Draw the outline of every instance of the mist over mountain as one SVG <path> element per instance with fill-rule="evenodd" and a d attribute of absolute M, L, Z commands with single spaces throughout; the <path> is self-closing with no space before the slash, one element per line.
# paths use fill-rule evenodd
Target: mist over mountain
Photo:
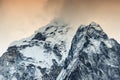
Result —
<path fill-rule="evenodd" d="M 77 31 L 73 31 L 71 26 L 63 21 L 58 19 L 55 19 L 45 26 L 39 29 L 31 36 L 15 42 L 11 43 L 7 50 L 0 58 L 0 80 L 120 80 L 120 44 L 114 39 L 108 37 L 107 35 L 100 26 L 100 25 L 94 22 L 93 22 L 88 25 L 82 25 L 78 27 Z"/>

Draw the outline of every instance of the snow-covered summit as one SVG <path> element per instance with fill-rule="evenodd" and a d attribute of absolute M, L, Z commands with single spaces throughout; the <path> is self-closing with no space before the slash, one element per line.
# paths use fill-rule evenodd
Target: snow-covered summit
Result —
<path fill-rule="evenodd" d="M 92 27 L 99 31 L 103 31 L 99 24 L 98 24 L 95 22 L 91 22 L 90 25 L 90 27 Z"/>
<path fill-rule="evenodd" d="M 83 25 L 79 27 L 73 39 L 72 40 L 71 44 L 71 48 L 70 48 L 68 56 L 65 61 L 64 67 L 61 71 L 58 77 L 57 76 L 57 80 L 119 80 L 120 78 L 120 60 L 120 44 L 116 41 L 113 39 L 109 39 L 107 36 L 98 24 L 94 23 L 92 23 L 86 26 L 83 26 Z"/>

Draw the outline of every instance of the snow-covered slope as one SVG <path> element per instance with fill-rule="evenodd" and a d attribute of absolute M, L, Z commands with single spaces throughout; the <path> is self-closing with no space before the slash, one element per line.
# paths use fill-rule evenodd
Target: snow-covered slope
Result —
<path fill-rule="evenodd" d="M 6 53 L 3 54 L 0 61 L 1 65 L 0 65 L 2 69 L 1 70 L 1 76 L 4 76 L 6 80 L 10 79 L 11 80 L 16 78 L 18 80 L 28 80 L 33 79 L 41 80 L 42 78 L 42 76 L 46 76 L 52 73 L 53 72 L 50 70 L 54 70 L 54 67 L 57 66 L 63 66 L 64 61 L 65 59 L 68 55 L 69 50 L 70 46 L 70 41 L 71 43 L 72 36 L 69 35 L 70 31 L 70 27 L 65 23 L 59 20 L 53 20 L 55 21 L 51 21 L 51 23 L 50 23 L 42 28 L 41 28 L 35 32 L 32 36 L 22 40 L 13 42 L 9 47 Z M 58 75 L 57 73 L 53 73 L 54 74 Z M 31 72 L 29 71 L 32 70 Z M 8 72 L 7 74 L 5 73 Z M 19 69 L 20 67 L 20 71 Z"/>
<path fill-rule="evenodd" d="M 22 40 L 13 42 L 9 47 L 7 51 L 0 57 L 0 80 L 120 80 L 120 45 L 113 39 L 109 39 L 108 37 L 103 31 L 99 25 L 93 22 L 87 26 L 80 26 L 76 32 L 76 34 L 72 31 L 71 27 L 67 24 L 63 22 L 60 20 L 54 20 L 52 22 L 36 31 L 32 36 Z M 75 34 L 74 37 L 70 34 Z"/>

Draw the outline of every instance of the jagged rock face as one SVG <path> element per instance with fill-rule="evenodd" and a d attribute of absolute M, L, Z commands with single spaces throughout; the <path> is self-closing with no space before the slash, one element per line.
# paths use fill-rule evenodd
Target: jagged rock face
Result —
<path fill-rule="evenodd" d="M 70 28 L 69 26 L 64 23 L 60 21 L 55 21 L 38 30 L 35 34 L 28 38 L 12 43 L 6 52 L 1 56 L 0 61 L 0 80 L 120 80 L 120 44 L 116 41 L 113 39 L 109 39 L 108 37 L 103 31 L 99 25 L 95 23 L 91 23 L 91 24 L 87 26 L 83 26 L 83 25 L 79 27 L 74 36 L 70 36 L 69 33 L 71 33 Z"/>
<path fill-rule="evenodd" d="M 68 56 L 71 56 L 67 58 L 66 61 L 68 65 L 64 68 L 71 70 L 67 73 L 70 75 L 67 75 L 63 78 L 66 80 L 119 80 L 120 78 L 120 46 L 115 40 L 111 39 L 109 39 L 105 33 L 104 33 L 102 29 L 100 29 L 99 25 L 93 23 L 89 25 L 84 27 L 80 27 L 77 32 L 74 38 L 73 39 L 70 51 Z M 73 64 L 73 60 L 75 65 L 70 65 Z M 71 66 L 73 67 L 68 67 Z"/>

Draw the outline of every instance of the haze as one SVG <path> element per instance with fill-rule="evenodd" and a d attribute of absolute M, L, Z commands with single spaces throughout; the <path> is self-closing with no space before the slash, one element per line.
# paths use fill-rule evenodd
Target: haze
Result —
<path fill-rule="evenodd" d="M 120 1 L 118 0 L 0 0 L 0 55 L 5 52 L 8 47 L 9 44 L 14 41 L 17 40 L 27 37 L 28 37 L 34 33 L 34 31 L 50 22 L 53 19 L 57 17 L 58 17 L 72 24 L 76 29 L 79 25 L 83 24 L 87 24 L 86 25 L 93 21 L 99 24 L 100 24 L 103 29 L 108 35 L 110 38 L 114 38 L 118 41 L 120 42 L 120 21 Z"/>

